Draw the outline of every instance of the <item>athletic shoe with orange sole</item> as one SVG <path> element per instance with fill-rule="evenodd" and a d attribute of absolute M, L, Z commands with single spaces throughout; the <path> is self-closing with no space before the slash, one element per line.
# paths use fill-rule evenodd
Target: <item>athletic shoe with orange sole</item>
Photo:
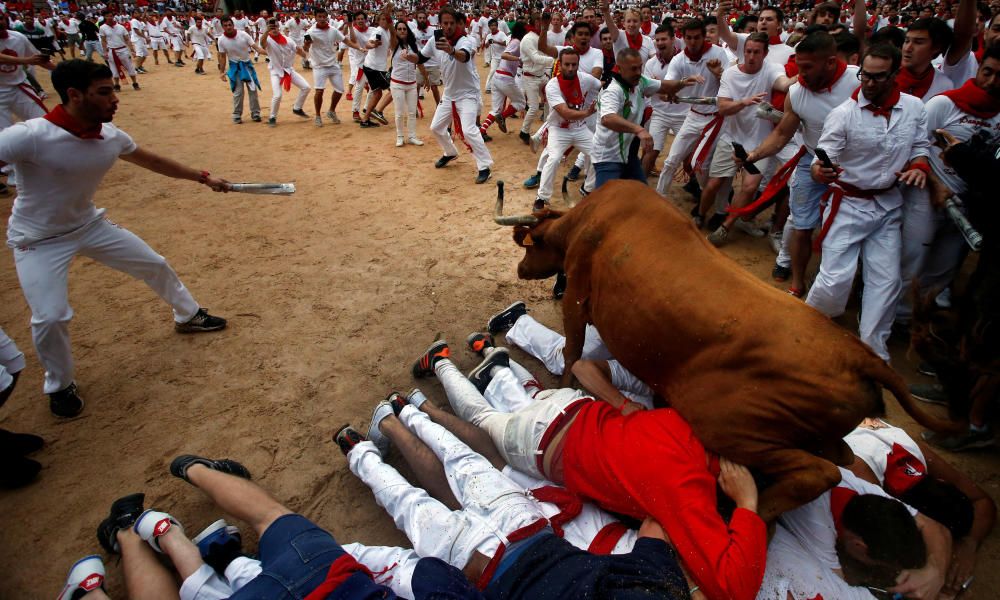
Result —
<path fill-rule="evenodd" d="M 446 341 L 442 340 L 437 340 L 413 363 L 412 373 L 414 377 L 419 378 L 428 377 L 434 375 L 434 368 L 437 362 L 450 357 L 450 350 Z"/>

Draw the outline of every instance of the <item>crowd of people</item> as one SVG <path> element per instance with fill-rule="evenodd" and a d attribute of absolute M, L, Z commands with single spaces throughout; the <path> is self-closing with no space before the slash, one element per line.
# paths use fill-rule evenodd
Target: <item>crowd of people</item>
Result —
<path fill-rule="evenodd" d="M 452 411 L 436 406 L 419 391 L 392 393 L 375 407 L 366 431 L 344 426 L 333 437 L 356 474 L 411 541 L 412 549 L 344 544 L 252 483 L 249 469 L 234 460 L 179 456 L 169 469 L 261 536 L 256 559 L 244 554 L 239 530 L 221 519 L 190 540 L 175 515 L 145 506 L 142 493 L 119 497 L 97 533 L 105 552 L 122 555 L 129 596 L 351 598 L 869 598 L 874 597 L 954 598 L 972 586 L 977 552 L 995 523 L 995 503 L 979 486 L 936 453 L 994 446 L 989 420 L 1000 389 L 994 319 L 998 286 L 988 174 L 1000 157 L 1000 4 L 911 4 L 714 2 L 633 6 L 603 0 L 598 7 L 559 1 L 537 8 L 506 2 L 488 7 L 277 3 L 275 14 L 211 13 L 145 5 L 8 10 L 0 21 L 0 162 L 16 197 L 7 230 L 52 413 L 63 418 L 79 415 L 85 406 L 75 379 L 69 333 L 68 266 L 78 253 L 141 279 L 172 307 L 178 333 L 218 332 L 228 324 L 196 301 L 165 260 L 140 238 L 105 219 L 92 201 L 104 175 L 119 158 L 155 172 L 229 192 L 230 182 L 141 148 L 112 122 L 123 85 L 141 93 L 140 77 L 160 65 L 211 72 L 231 86 L 233 123 L 262 122 L 259 67 L 267 68 L 272 96 L 266 124 L 277 127 L 283 93 L 297 88 L 291 114 L 320 126 L 349 126 L 337 113 L 343 98 L 361 130 L 390 125 L 385 111 L 393 109 L 397 147 L 425 145 L 418 132 L 427 107 L 427 129 L 442 151 L 434 166 L 443 170 L 461 153 L 454 137 L 473 155 L 478 185 L 492 178 L 491 128 L 516 136 L 539 162 L 522 187 L 537 190 L 534 211 L 565 208 L 552 200 L 561 170 L 563 195 L 573 180 L 584 197 L 615 178 L 648 181 L 665 197 L 676 181 L 693 197 L 692 222 L 718 247 L 740 232 L 770 246 L 777 255 L 771 277 L 831 319 L 843 315 L 855 287 L 859 294 L 858 337 L 886 362 L 891 334 L 909 335 L 936 384 L 910 386 L 915 398 L 948 406 L 952 417 L 969 423 L 962 434 L 911 436 L 873 414 L 844 440 L 857 457 L 838 486 L 769 524 L 757 515 L 757 485 L 749 469 L 707 451 L 682 418 L 611 356 L 593 327 L 573 373 L 581 388 L 544 389 L 494 336 L 536 358 L 554 375 L 563 375 L 562 337 L 533 319 L 521 301 L 490 317 L 486 331 L 469 334 L 468 346 L 482 361 L 464 377 L 448 344 L 438 339 L 413 363 L 412 376 L 440 381 Z M 45 444 L 39 436 L 1 431 L 4 488 L 26 485 L 41 468 L 30 456 Z M 60 598 L 103 598 L 104 562 L 95 554 L 74 564 Z M 0 330 L 0 405 L 13 392 L 26 360 Z M 48 70 L 60 103 L 49 111 L 39 75 Z M 384 460 L 395 447 L 417 480 L 410 481 Z M 181 586 L 155 554 L 166 554 L 182 581 Z M 952 315 L 950 336 L 941 336 L 942 312 Z M 814 252 L 819 272 L 807 279 Z"/>

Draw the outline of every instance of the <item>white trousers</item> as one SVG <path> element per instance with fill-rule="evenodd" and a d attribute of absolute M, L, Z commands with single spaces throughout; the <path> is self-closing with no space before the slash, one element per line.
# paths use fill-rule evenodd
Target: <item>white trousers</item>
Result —
<path fill-rule="evenodd" d="M 878 206 L 875 200 L 855 199 L 845 196 L 838 212 L 822 244 L 822 255 L 819 272 L 805 302 L 829 317 L 836 317 L 844 312 L 857 268 L 859 253 L 862 260 L 863 280 L 864 284 L 859 333 L 861 340 L 886 361 L 891 360 L 886 346 L 895 314 L 895 308 L 901 287 L 900 278 L 901 234 L 902 208 L 895 208 L 887 211 Z M 825 210 L 824 219 L 828 218 L 829 206 Z"/>
<path fill-rule="evenodd" d="M 298 95 L 293 105 L 293 108 L 299 110 L 303 107 L 311 87 L 307 81 L 300 74 L 293 70 L 291 73 L 291 84 L 299 89 Z M 284 91 L 281 85 L 281 75 L 271 73 L 270 77 L 271 79 L 272 95 L 270 117 L 276 118 Z"/>
<path fill-rule="evenodd" d="M 352 557 L 371 571 L 374 583 L 388 587 L 400 598 L 414 598 L 412 586 L 413 574 L 421 557 L 411 549 L 382 546 L 368 546 L 357 543 L 349 543 L 341 545 Z"/>
<path fill-rule="evenodd" d="M 21 287 L 32 312 L 31 325 L 33 339 L 39 359 L 45 369 L 44 393 L 52 393 L 63 389 L 73 382 L 74 371 L 68 327 L 74 313 L 69 304 L 67 284 L 70 264 L 77 253 L 142 280 L 173 308 L 175 321 L 181 323 L 189 321 L 200 307 L 162 255 L 158 254 L 136 235 L 102 217 L 72 232 L 25 246 L 14 248 L 14 260 Z"/>
<path fill-rule="evenodd" d="M 522 78 L 522 85 L 527 104 L 527 109 L 522 126 L 520 131 L 529 134 L 536 118 L 543 111 L 539 108 L 541 103 L 545 98 L 544 91 L 544 87 L 550 79 L 547 74 L 537 77 L 528 75 L 525 73 Z"/>
<path fill-rule="evenodd" d="M 118 64 L 120 64 L 126 75 L 133 78 L 136 74 L 136 71 L 132 61 L 132 57 L 127 47 L 123 46 L 118 48 L 109 48 L 107 60 L 108 65 L 111 70 L 114 79 L 119 79 L 121 74 L 118 69 Z"/>
<path fill-rule="evenodd" d="M 209 47 L 199 44 L 192 44 L 191 48 L 194 60 L 211 60 L 212 56 Z"/>
<path fill-rule="evenodd" d="M 418 90 L 415 83 L 407 84 L 402 84 L 395 82 L 390 82 L 390 91 L 394 105 L 396 133 L 397 137 L 416 137 L 416 112 L 418 97 Z"/>
<path fill-rule="evenodd" d="M 570 147 L 574 147 L 586 156 L 583 169 L 589 171 L 590 162 L 589 158 L 591 153 L 594 133 L 585 125 L 567 127 L 548 127 L 548 139 L 545 152 L 544 165 L 541 171 L 541 178 L 537 196 L 542 199 L 547 200 L 551 198 L 557 171 L 564 154 Z"/>
<path fill-rule="evenodd" d="M 499 74 L 495 74 L 492 79 L 491 87 L 492 91 L 491 98 L 491 111 L 494 116 L 498 116 L 503 112 L 505 101 L 509 99 L 512 106 L 519 111 L 524 110 L 526 102 L 524 93 L 517 84 L 514 78 L 506 75 Z"/>
<path fill-rule="evenodd" d="M 147 46 L 145 40 L 146 39 L 137 38 L 139 39 L 133 39 L 131 40 L 135 53 L 136 57 L 146 57 L 148 54 Z"/>
<path fill-rule="evenodd" d="M 465 141 L 471 149 L 476 162 L 477 170 L 489 169 L 493 164 L 493 160 L 489 151 L 476 124 L 476 120 L 479 110 L 479 101 L 475 98 L 466 98 L 455 100 L 444 97 L 436 109 L 430 127 L 432 133 L 436 138 L 445 156 L 458 156 L 458 150 L 453 141 L 448 129 L 453 120 L 453 107 L 458 113 Z"/>
<path fill-rule="evenodd" d="M 17 347 L 13 340 L 0 328 L 0 391 L 4 390 L 12 384 L 13 380 L 12 375 L 17 373 L 24 369 L 25 363 L 24 355 Z"/>
<path fill-rule="evenodd" d="M 703 115 L 690 110 L 683 124 L 675 136 L 667 157 L 664 162 L 657 184 L 657 192 L 663 195 L 668 193 L 677 170 L 688 156 L 695 150 L 704 128 L 714 119 L 714 115 Z M 708 173 L 714 148 L 714 143 L 713 147 L 708 149 L 707 158 L 703 164 L 702 174 L 698 178 L 704 178 L 704 174 Z"/>
<path fill-rule="evenodd" d="M 176 52 L 181 52 L 183 48 L 183 39 L 181 35 L 170 35 L 169 39 L 172 49 Z"/>
<path fill-rule="evenodd" d="M 226 600 L 247 584 L 262 572 L 260 561 L 243 556 L 234 558 L 226 568 L 222 577 L 213 568 L 205 563 L 183 581 L 179 591 L 180 600 Z"/>
<path fill-rule="evenodd" d="M 661 152 L 665 144 L 667 135 L 671 133 L 676 136 L 679 132 L 686 118 L 686 113 L 682 114 L 662 114 L 654 110 L 648 127 L 654 142 L 654 149 Z"/>
<path fill-rule="evenodd" d="M 367 80 L 361 67 L 354 68 L 354 74 L 352 77 L 354 86 L 353 91 L 352 108 L 352 112 L 360 112 L 365 91 L 363 86 L 367 85 Z"/>
<path fill-rule="evenodd" d="M 47 112 L 42 101 L 27 82 L 14 86 L 0 86 L 0 130 L 7 128 L 15 122 L 14 116 L 19 120 L 24 121 L 29 119 L 43 117 Z"/>

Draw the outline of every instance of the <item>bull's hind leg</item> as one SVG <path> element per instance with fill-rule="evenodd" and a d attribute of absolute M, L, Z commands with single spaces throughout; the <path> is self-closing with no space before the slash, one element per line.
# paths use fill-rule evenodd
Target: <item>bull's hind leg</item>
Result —
<path fill-rule="evenodd" d="M 815 456 L 805 451 L 793 449 L 784 449 L 767 453 L 756 465 L 760 469 L 774 482 L 759 494 L 758 513 L 765 522 L 772 522 L 783 513 L 809 502 L 837 484 L 841 478 L 839 470 L 833 463 Z"/>

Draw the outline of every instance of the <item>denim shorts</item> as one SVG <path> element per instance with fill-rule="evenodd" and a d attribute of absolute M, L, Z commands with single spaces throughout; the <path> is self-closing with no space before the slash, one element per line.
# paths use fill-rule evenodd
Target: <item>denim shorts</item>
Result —
<path fill-rule="evenodd" d="M 817 228 L 820 224 L 821 220 L 820 201 L 828 186 L 811 179 L 811 165 L 814 159 L 813 155 L 807 152 L 802 156 L 795 169 L 793 178 L 789 186 L 790 190 L 789 208 L 793 218 L 793 228 L 797 230 L 809 230 Z"/>

